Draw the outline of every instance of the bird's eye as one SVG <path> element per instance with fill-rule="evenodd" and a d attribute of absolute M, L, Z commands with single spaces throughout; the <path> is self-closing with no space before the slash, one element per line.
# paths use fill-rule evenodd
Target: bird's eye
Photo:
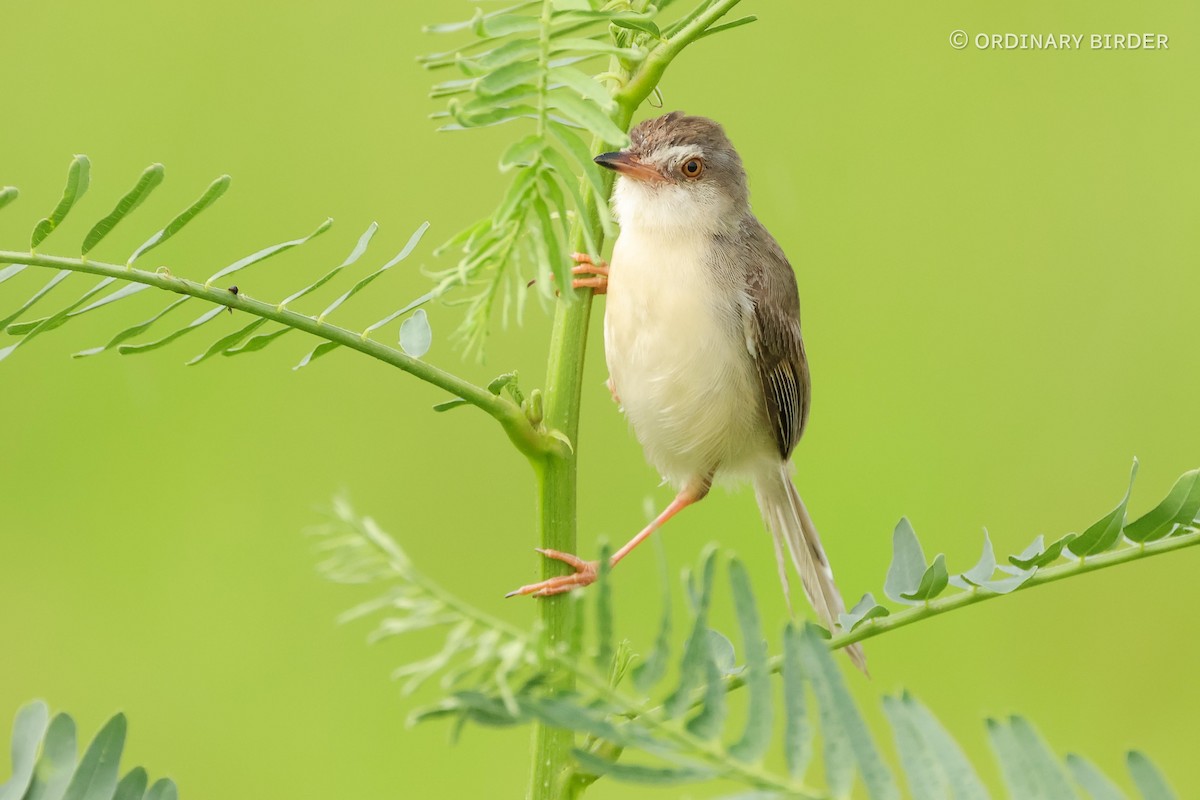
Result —
<path fill-rule="evenodd" d="M 700 176 L 703 171 L 703 161 L 697 158 L 692 158 L 683 163 L 680 168 L 683 175 L 688 178 L 694 179 Z"/>

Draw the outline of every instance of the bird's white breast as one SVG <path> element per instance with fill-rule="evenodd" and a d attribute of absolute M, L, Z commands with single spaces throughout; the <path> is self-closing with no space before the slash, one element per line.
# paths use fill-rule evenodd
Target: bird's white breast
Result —
<path fill-rule="evenodd" d="M 605 316 L 606 357 L 615 392 L 650 462 L 671 482 L 680 485 L 718 468 L 725 474 L 742 471 L 763 449 L 757 415 L 761 414 L 757 373 L 747 348 L 744 320 L 749 306 L 741 276 L 714 268 L 711 237 L 702 232 L 640 225 L 624 208 L 621 233 L 613 253 Z"/>

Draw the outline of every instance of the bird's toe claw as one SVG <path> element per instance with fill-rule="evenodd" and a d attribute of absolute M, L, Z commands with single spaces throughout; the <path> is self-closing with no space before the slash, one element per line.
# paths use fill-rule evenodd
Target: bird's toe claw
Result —
<path fill-rule="evenodd" d="M 606 262 L 593 260 L 591 256 L 585 253 L 572 253 L 571 258 L 576 264 L 571 270 L 573 275 L 587 276 L 574 279 L 572 283 L 573 288 L 592 288 L 595 294 L 605 294 L 607 290 L 609 274 L 609 268 Z"/>
<path fill-rule="evenodd" d="M 550 559 L 561 561 L 576 570 L 572 574 L 554 577 L 537 583 L 526 585 L 506 594 L 505 598 L 520 595 L 528 595 L 536 597 L 545 597 L 564 593 L 576 588 L 587 586 L 596 580 L 598 569 L 598 563 L 585 561 L 574 555 L 550 549 L 538 549 L 537 552 Z"/>

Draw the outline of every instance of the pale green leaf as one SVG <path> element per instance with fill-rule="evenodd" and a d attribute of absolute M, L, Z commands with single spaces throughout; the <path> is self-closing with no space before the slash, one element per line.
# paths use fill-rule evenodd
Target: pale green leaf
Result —
<path fill-rule="evenodd" d="M 133 212 L 164 179 L 164 168 L 162 164 L 156 163 L 146 168 L 132 189 L 123 196 L 109 214 L 94 225 L 85 237 L 80 253 L 86 255 L 106 236 L 110 233 L 121 220 Z"/>
<path fill-rule="evenodd" d="M 414 358 L 420 358 L 426 354 L 431 346 L 432 332 L 424 309 L 417 309 L 415 313 L 400 325 L 399 342 L 402 349 L 406 354 Z"/>
<path fill-rule="evenodd" d="M 705 676 L 709 650 L 707 618 L 711 599 L 715 562 L 715 550 L 709 545 L 701 556 L 701 582 L 693 614 L 693 628 L 684 646 L 679 668 L 679 682 L 675 690 L 664 702 L 664 712 L 668 718 L 677 717 L 689 707 L 693 691 L 698 688 Z"/>
<path fill-rule="evenodd" d="M 303 357 L 300 362 L 293 367 L 294 371 L 309 365 L 313 361 L 340 347 L 341 345 L 335 342 L 327 341 L 322 343 Z"/>
<path fill-rule="evenodd" d="M 11 264 L 0 269 L 0 283 L 2 283 L 22 272 L 27 268 L 27 265 L 19 264 Z"/>
<path fill-rule="evenodd" d="M 558 83 L 575 91 L 583 97 L 595 103 L 605 112 L 610 112 L 616 107 L 616 103 L 609 91 L 598 81 L 592 76 L 571 66 L 558 66 L 551 69 L 549 73 L 550 80 Z"/>
<path fill-rule="evenodd" d="M 175 300 L 163 309 L 147 320 L 125 329 L 114 336 L 104 345 L 81 351 L 73 354 L 73 358 L 78 358 L 96 355 L 113 348 L 128 340 L 145 332 L 156 322 L 161 318 L 177 307 L 191 299 L 190 296 L 184 296 Z"/>
<path fill-rule="evenodd" d="M 1144 800 L 1176 800 L 1176 795 L 1157 768 L 1148 757 L 1138 751 L 1130 751 L 1127 755 L 1127 766 L 1134 783 Z"/>
<path fill-rule="evenodd" d="M 745 683 L 749 693 L 746 725 L 742 737 L 729 748 L 731 756 L 740 760 L 752 762 L 760 758 L 770 743 L 773 720 L 773 708 L 767 650 L 749 577 L 743 564 L 737 558 L 730 558 L 729 575 L 735 611 L 742 637 L 742 646 L 746 662 Z"/>
<path fill-rule="evenodd" d="M 49 216 L 40 220 L 34 227 L 31 237 L 31 250 L 36 249 L 41 242 L 61 224 L 76 203 L 86 192 L 89 186 L 90 172 L 90 162 L 86 155 L 75 155 L 68 171 L 67 182 L 61 199 Z"/>
<path fill-rule="evenodd" d="M 489 73 L 509 64 L 536 56 L 539 49 L 539 44 L 536 40 L 518 39 L 504 44 L 488 52 L 475 56 L 470 59 L 463 59 L 458 62 L 467 74 L 472 74 L 472 66 L 481 74 Z"/>
<path fill-rule="evenodd" d="M 549 207 L 540 192 L 534 194 L 531 199 L 531 205 L 539 221 L 542 234 L 535 243 L 544 262 L 542 266 L 544 273 L 552 274 L 563 298 L 568 301 L 573 300 L 575 295 L 572 286 L 571 264 L 562 250 L 558 235 L 554 228 Z"/>
<path fill-rule="evenodd" d="M 727 23 L 712 26 L 706 30 L 697 37 L 697 41 L 702 38 L 719 33 L 757 21 L 758 17 L 754 15 L 749 15 L 731 21 Z"/>
<path fill-rule="evenodd" d="M 629 62 L 637 62 L 642 60 L 647 52 L 639 48 L 620 47 L 615 45 L 609 39 L 567 38 L 557 37 L 551 41 L 551 53 L 575 52 L 602 55 L 610 55 Z"/>
<path fill-rule="evenodd" d="M 1041 797 L 1039 788 L 1033 781 L 1033 774 L 1025 753 L 1008 724 L 988 718 L 987 723 L 988 736 L 994 753 L 1000 766 L 1003 779 L 1012 800 L 1029 797 Z"/>
<path fill-rule="evenodd" d="M 553 213 L 553 219 L 557 222 L 560 235 L 560 241 L 569 253 L 572 231 L 570 224 L 570 207 L 555 174 L 551 171 L 542 171 L 540 175 L 539 187 L 546 198 L 550 209 Z M 561 256 L 567 263 L 566 273 L 570 274 L 570 269 L 574 266 L 569 256 L 564 252 Z"/>
<path fill-rule="evenodd" d="M 505 15 L 530 7 L 540 5 L 541 0 L 529 0 L 484 14 L 481 9 L 476 9 L 476 16 L 468 20 L 451 23 L 430 24 L 422 27 L 422 31 L 426 33 L 441 34 L 450 33 L 470 29 L 477 23 L 475 18 L 481 16 L 485 18 Z"/>
<path fill-rule="evenodd" d="M 708 632 L 710 648 L 714 663 L 722 676 L 728 676 L 740 673 L 744 669 L 736 666 L 736 653 L 733 643 L 725 635 L 718 631 L 710 628 Z"/>
<path fill-rule="evenodd" d="M 575 131 L 557 122 L 551 121 L 548 129 L 564 146 L 566 150 L 575 160 L 579 166 L 579 170 L 585 177 L 597 200 L 597 208 L 606 210 L 603 217 L 607 217 L 608 191 L 599 167 L 593 161 L 595 154 Z M 561 170 L 566 174 L 577 174 L 576 170 L 566 167 Z"/>
<path fill-rule="evenodd" d="M 215 306 L 186 325 L 157 340 L 136 345 L 122 344 L 117 347 L 118 352 L 123 355 L 144 353 L 159 349 L 210 322 L 225 310 L 225 306 Z"/>
<path fill-rule="evenodd" d="M 153 288 L 150 284 L 134 283 L 129 283 L 100 299 L 82 308 L 70 311 L 61 322 L 68 320 L 118 301 L 147 289 Z M 6 329 L 8 333 L 16 335 L 27 333 L 40 325 L 49 321 L 52 317 L 44 317 L 34 320 L 10 324 Z"/>
<path fill-rule="evenodd" d="M 166 226 L 157 232 L 135 250 L 125 264 L 130 267 L 143 255 L 169 240 L 180 231 L 196 217 L 219 199 L 229 187 L 231 180 L 230 176 L 223 175 L 210 184 L 201 196 L 187 208 L 170 221 Z"/>
<path fill-rule="evenodd" d="M 14 722 L 11 747 L 12 773 L 10 779 L 0 786 L 0 800 L 21 800 L 25 795 L 33 776 L 39 747 L 49 725 L 49 711 L 46 704 L 39 699 L 19 709 Z"/>
<path fill-rule="evenodd" d="M 538 116 L 537 109 L 530 105 L 522 105 L 522 101 L 536 97 L 539 93 L 539 87 L 532 83 L 522 83 L 489 95 L 478 95 L 464 103 L 454 100 L 449 101 L 445 115 L 433 114 L 432 118 L 452 117 L 464 127 L 483 127 L 521 118 Z"/>
<path fill-rule="evenodd" d="M 75 724 L 70 716 L 61 713 L 56 715 L 49 725 L 29 791 L 25 796 L 25 800 L 61 800 L 74 773 L 77 755 L 76 732 Z"/>
<path fill-rule="evenodd" d="M 885 581 L 884 593 L 893 601 L 912 604 L 904 595 L 916 591 L 926 570 L 926 563 L 922 548 L 907 517 L 901 519 L 894 529 L 893 538 L 893 557 Z"/>
<path fill-rule="evenodd" d="M 1076 800 L 1076 796 L 1061 768 L 1060 764 L 1030 724 L 1021 717 L 1014 716 L 1006 723 L 988 720 L 988 730 L 993 749 L 1000 763 L 1006 786 L 1014 798 L 1036 797 L 1046 800 Z"/>
<path fill-rule="evenodd" d="M 552 92 L 549 96 L 550 105 L 567 116 L 571 120 L 592 132 L 604 141 L 617 146 L 624 146 L 628 141 L 628 135 L 616 125 L 603 109 L 573 93 L 560 90 Z"/>
<path fill-rule="evenodd" d="M 851 632 L 860 625 L 872 619 L 888 616 L 890 612 L 887 608 L 877 603 L 872 593 L 867 593 L 848 612 L 840 614 L 838 622 L 840 627 L 846 632 Z"/>
<path fill-rule="evenodd" d="M 524 96 L 529 96 L 533 93 L 525 87 L 518 87 L 508 92 L 488 98 L 481 98 L 472 102 L 470 111 L 465 107 L 459 108 L 451 104 L 451 108 L 455 123 L 443 125 L 439 130 L 445 131 L 496 126 L 520 119 L 534 119 L 538 113 L 535 107 L 525 104 L 516 104 L 515 99 Z"/>
<path fill-rule="evenodd" d="M 106 723 L 89 746 L 79 764 L 68 786 L 64 800 L 109 800 L 116 788 L 120 755 L 123 749 L 126 733 L 126 720 L 123 714 L 117 714 Z"/>
<path fill-rule="evenodd" d="M 482 96 L 491 96 L 506 92 L 515 87 L 530 84 L 539 75 L 540 66 L 536 60 L 516 61 L 505 65 L 488 73 L 476 83 L 475 88 L 478 94 Z"/>
<path fill-rule="evenodd" d="M 0 361 L 22 346 L 42 333 L 59 327 L 67 321 L 77 309 L 117 279 L 110 277 L 105 277 L 74 302 L 52 315 L 37 321 L 30 325 L 14 325 L 7 328 L 8 332 L 24 334 L 22 338 L 12 345 L 6 348 L 0 349 Z"/>
<path fill-rule="evenodd" d="M 988 800 L 989 795 L 961 748 L 929 710 L 914 697 L 906 693 L 902 697 L 910 721 L 920 734 L 939 766 L 948 783 L 953 800 Z"/>
<path fill-rule="evenodd" d="M 617 780 L 632 783 L 659 785 L 671 785 L 708 780 L 716 774 L 711 768 L 697 766 L 651 766 L 626 763 L 622 761 L 612 761 L 576 748 L 572 753 L 583 769 L 591 773 L 607 776 Z"/>
<path fill-rule="evenodd" d="M 516 167 L 528 167 L 536 162 L 545 146 L 544 138 L 535 134 L 530 134 L 515 142 L 502 154 L 499 163 L 501 171 L 506 172 Z"/>
<path fill-rule="evenodd" d="M 667 576 L 666 556 L 662 546 L 662 539 L 656 539 L 658 548 L 663 610 L 655 642 L 651 650 L 633 670 L 633 684 L 638 691 L 645 693 L 658 683 L 666 673 L 670 654 L 671 629 L 671 597 L 670 586 Z"/>
<path fill-rule="evenodd" d="M 421 296 L 369 326 L 365 329 L 362 335 L 366 337 L 374 331 L 386 325 L 400 316 L 418 308 L 426 303 L 442 294 L 442 289 L 436 288 Z"/>
<path fill-rule="evenodd" d="M 1131 541 L 1138 543 L 1151 542 L 1163 538 L 1172 532 L 1177 524 L 1188 524 L 1195 520 L 1200 512 L 1200 468 L 1185 473 L 1178 479 L 1164 500 L 1149 512 L 1124 528 L 1124 536 Z"/>
<path fill-rule="evenodd" d="M 543 153 L 546 161 L 561 180 L 561 182 L 569 191 L 582 219 L 587 207 L 579 187 L 578 177 L 571 172 L 569 164 L 563 155 L 553 148 L 547 148 Z M 598 255 L 599 247 L 590 224 L 581 224 L 580 228 L 584 236 L 585 246 L 590 254 Z"/>
<path fill-rule="evenodd" d="M 309 235 L 267 247 L 241 259 L 211 275 L 204 283 L 206 288 L 221 279 L 290 249 L 304 244 L 327 231 L 333 224 L 332 218 L 328 218 L 322 223 Z"/>
<path fill-rule="evenodd" d="M 1134 459 L 1128 486 L 1124 497 L 1114 510 L 1100 519 L 1067 545 L 1070 552 L 1079 557 L 1094 555 L 1107 551 L 1118 541 L 1126 521 L 1127 507 L 1138 468 L 1138 460 Z"/>
<path fill-rule="evenodd" d="M 806 677 L 803 662 L 801 633 L 792 623 L 785 627 L 783 639 L 783 658 L 782 675 L 784 698 L 784 753 L 789 774 L 796 779 L 802 779 L 812 758 L 814 730 L 808 719 Z"/>
<path fill-rule="evenodd" d="M 939 554 L 923 574 L 916 590 L 909 593 L 901 593 L 901 597 L 906 600 L 924 602 L 934 598 L 938 595 L 947 587 L 949 577 L 945 561 L 944 554 Z"/>
<path fill-rule="evenodd" d="M 527 197 L 536 184 L 537 170 L 527 169 L 518 172 L 492 217 L 498 225 L 515 219 L 522 220 L 528 208 Z M 466 249 L 478 252 L 480 248 L 478 241 L 473 241 L 467 244 Z M 484 224 L 488 227 L 490 233 L 495 233 L 491 220 L 483 220 Z"/>
<path fill-rule="evenodd" d="M 498 38 L 518 33 L 525 33 L 539 30 L 540 22 L 537 17 L 512 14 L 502 14 L 492 17 L 481 15 L 474 20 L 472 27 L 477 36 L 484 38 Z"/>
<path fill-rule="evenodd" d="M 388 270 L 408 257 L 419 242 L 429 226 L 429 222 L 423 222 L 411 236 L 399 253 L 377 270 L 358 281 L 354 286 L 331 303 L 318 315 L 318 320 L 322 320 L 338 308 L 351 297 L 360 292 Z"/>
<path fill-rule="evenodd" d="M 140 767 L 136 767 L 124 776 L 117 785 L 112 800 L 143 800 L 148 781 L 147 775 L 144 769 Z"/>
<path fill-rule="evenodd" d="M 211 345 L 205 351 L 185 363 L 190 366 L 198 364 L 214 356 L 223 352 L 237 344 L 267 322 L 267 318 L 256 318 L 241 328 L 219 339 Z"/>
<path fill-rule="evenodd" d="M 602 543 L 597 568 L 597 588 L 595 592 L 595 603 L 596 633 L 595 664 L 601 673 L 607 673 L 613 657 L 614 649 L 614 625 L 612 591 L 610 576 L 611 569 L 609 545 Z"/>
<path fill-rule="evenodd" d="M 867 728 L 821 635 L 810 625 L 802 635 L 801 649 L 805 668 L 811 680 L 821 714 L 827 779 L 832 795 L 841 796 L 848 792 L 853 773 L 852 768 L 856 763 L 871 800 L 891 800 L 900 796 L 893 778 L 883 761 Z"/>
<path fill-rule="evenodd" d="M 613 15 L 611 20 L 612 24 L 618 27 L 645 33 L 657 38 L 661 38 L 662 34 L 657 25 L 650 19 L 646 17 L 627 15 Z"/>
<path fill-rule="evenodd" d="M 1031 568 L 1023 571 L 1018 571 L 1008 577 L 994 579 L 986 581 L 980 586 L 998 594 L 1006 594 L 1016 590 L 1032 577 L 1036 570 Z"/>
<path fill-rule="evenodd" d="M 174 783 L 168 779 L 163 778 L 155 782 L 146 795 L 144 800 L 178 800 L 178 794 L 177 789 Z"/>
<path fill-rule="evenodd" d="M 693 735 L 704 740 L 712 739 L 720 735 L 726 715 L 726 687 L 719 660 L 724 658 L 723 644 L 714 637 L 720 637 L 729 648 L 729 658 L 732 662 L 732 644 L 720 634 L 708 629 L 708 651 L 704 667 L 705 687 L 701 698 L 699 711 L 687 722 L 686 729 Z"/>
<path fill-rule="evenodd" d="M 231 356 L 260 351 L 276 340 L 295 329 L 289 326 L 283 326 L 268 333 L 255 335 L 241 345 L 227 349 L 222 353 L 226 356 Z"/>
<path fill-rule="evenodd" d="M 1066 758 L 1067 766 L 1075 782 L 1087 792 L 1090 800 L 1126 800 L 1126 796 L 1101 772 L 1091 763 L 1082 757 L 1075 754 L 1068 754 Z"/>
<path fill-rule="evenodd" d="M 908 707 L 901 698 L 885 696 L 883 700 L 883 708 L 893 732 L 896 747 L 909 789 L 910 796 L 924 800 L 947 800 L 950 796 L 948 786 L 931 749 L 920 734 L 910 716 Z"/>
<path fill-rule="evenodd" d="M 1068 547 L 1078 536 L 1073 533 L 1069 533 L 1047 546 L 1039 548 L 1039 552 L 1029 557 L 1023 558 L 1019 556 L 1010 556 L 1008 560 L 1013 565 L 1024 570 L 1043 567 L 1055 561 L 1061 556 L 1063 549 Z"/>
<path fill-rule="evenodd" d="M 33 306 L 56 287 L 60 283 L 70 276 L 70 271 L 63 270 L 55 273 L 43 287 L 27 300 L 15 311 L 8 316 L 0 320 L 0 328 L 6 328 L 11 322 L 19 317 L 26 311 Z"/>
<path fill-rule="evenodd" d="M 997 564 L 992 543 L 987 532 L 985 530 L 985 538 L 980 559 L 971 569 L 966 572 L 962 573 L 961 577 L 971 584 L 978 586 L 991 579 L 995 571 Z"/>
<path fill-rule="evenodd" d="M 359 238 L 351 252 L 342 262 L 313 283 L 285 298 L 279 305 L 281 309 L 286 307 L 291 302 L 305 296 L 331 280 L 344 269 L 356 263 L 365 252 L 378 229 L 378 224 L 373 221 Z"/>
<path fill-rule="evenodd" d="M 1012 716 L 1009 723 L 1014 737 L 1025 753 L 1024 763 L 1031 772 L 1031 778 L 1040 791 L 1039 797 L 1043 797 L 1047 800 L 1076 800 L 1076 796 L 1058 760 L 1030 723 L 1022 717 Z"/>
<path fill-rule="evenodd" d="M 18 198 L 19 192 L 17 188 L 12 186 L 3 186 L 0 190 L 0 209 L 3 209 Z"/>

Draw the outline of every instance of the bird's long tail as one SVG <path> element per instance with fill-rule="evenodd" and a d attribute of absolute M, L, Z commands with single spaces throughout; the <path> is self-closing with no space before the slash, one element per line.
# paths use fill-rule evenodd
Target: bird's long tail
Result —
<path fill-rule="evenodd" d="M 778 469 L 764 473 L 755 483 L 756 495 L 765 523 L 773 535 L 780 578 L 790 606 L 789 580 L 783 552 L 786 548 L 796 569 L 800 575 L 804 590 L 819 619 L 830 631 L 835 632 L 839 614 L 844 612 L 845 608 L 814 523 L 792 481 L 788 465 L 785 461 Z M 866 674 L 866 661 L 861 645 L 856 643 L 845 648 L 853 663 Z"/>

